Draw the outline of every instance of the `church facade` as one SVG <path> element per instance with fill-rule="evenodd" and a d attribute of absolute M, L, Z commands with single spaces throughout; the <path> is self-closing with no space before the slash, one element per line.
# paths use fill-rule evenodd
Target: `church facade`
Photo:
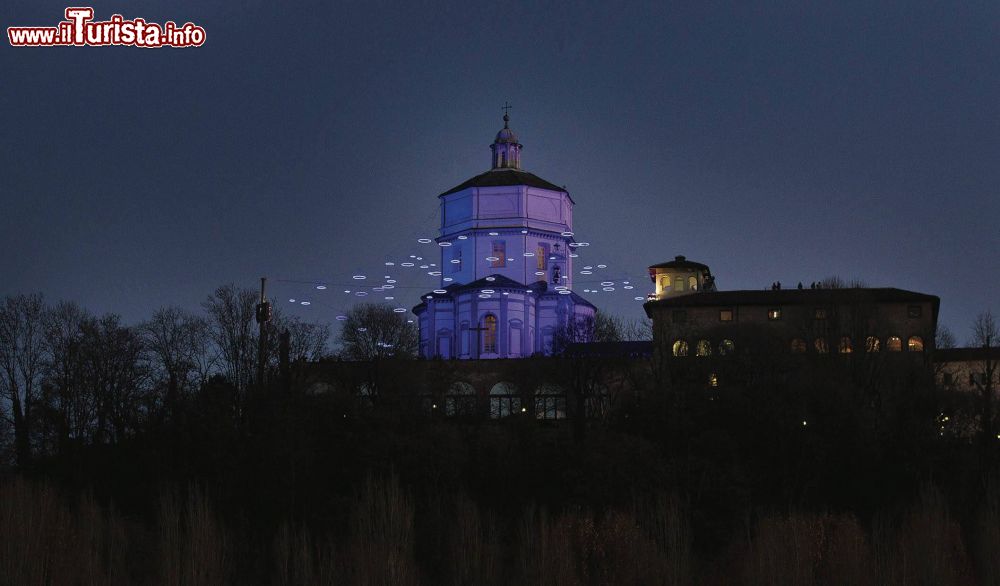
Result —
<path fill-rule="evenodd" d="M 573 292 L 573 262 L 577 255 L 573 229 L 573 201 L 567 190 L 521 169 L 522 146 L 509 126 L 509 115 L 503 115 L 504 125 L 491 146 L 491 169 L 439 195 L 441 218 L 437 242 L 441 255 L 441 287 L 423 295 L 422 302 L 412 309 L 419 322 L 420 353 L 423 358 L 468 359 L 522 358 L 538 354 L 551 355 L 562 332 L 578 331 L 592 320 L 597 308 Z"/>

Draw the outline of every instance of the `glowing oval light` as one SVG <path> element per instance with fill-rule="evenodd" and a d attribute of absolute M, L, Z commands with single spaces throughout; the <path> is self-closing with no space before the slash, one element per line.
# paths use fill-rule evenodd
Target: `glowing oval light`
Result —
<path fill-rule="evenodd" d="M 367 328 L 364 327 L 360 327 L 356 329 L 358 330 L 356 331 L 363 332 L 367 331 Z"/>
<path fill-rule="evenodd" d="M 423 260 L 423 257 L 421 257 L 417 256 L 416 258 L 415 256 L 415 260 L 419 260 L 417 261 Z"/>
<path fill-rule="evenodd" d="M 522 254 L 525 257 L 533 257 L 536 255 L 532 252 L 526 252 Z"/>
<path fill-rule="evenodd" d="M 431 276 L 440 276 L 442 272 L 438 271 L 429 271 L 427 274 Z"/>
<path fill-rule="evenodd" d="M 430 263 L 429 266 L 431 267 L 435 267 L 438 266 L 434 263 Z"/>
<path fill-rule="evenodd" d="M 484 259 L 487 261 L 492 262 L 496 262 L 500 260 L 499 257 L 493 256 L 489 256 Z"/>
<path fill-rule="evenodd" d="M 431 243 L 432 241 L 431 239 L 427 238 L 420 238 L 416 241 L 419 243 L 424 244 Z"/>
<path fill-rule="evenodd" d="M 384 262 L 385 266 L 393 266 L 396 264 L 393 262 Z"/>
<path fill-rule="evenodd" d="M 453 281 L 453 278 L 449 277 L 446 277 L 442 279 L 445 282 L 449 282 Z"/>
<path fill-rule="evenodd" d="M 462 260 L 458 259 L 453 259 L 449 261 L 452 264 L 460 264 Z"/>
<path fill-rule="evenodd" d="M 406 323 L 410 323 L 411 324 L 415 322 L 411 319 L 406 321 L 408 322 Z"/>
<path fill-rule="evenodd" d="M 593 268 L 593 266 L 587 265 L 589 266 L 585 266 L 584 269 L 588 270 L 592 270 Z"/>
<path fill-rule="evenodd" d="M 452 243 L 450 242 L 440 242 L 438 243 L 440 247 L 448 247 L 452 246 Z"/>
<path fill-rule="evenodd" d="M 366 279 L 366 276 L 364 275 L 354 275 L 353 278 L 355 280 L 362 280 Z"/>
<path fill-rule="evenodd" d="M 444 289 L 436 289 L 432 291 L 434 292 L 432 293 L 439 294 L 444 294 L 448 292 Z"/>
<path fill-rule="evenodd" d="M 378 286 L 380 287 L 374 287 L 371 289 L 375 292 L 382 292 L 384 288 L 385 287 Z"/>
<path fill-rule="evenodd" d="M 351 290 L 344 290 L 344 293 L 348 293 L 347 294 L 351 293 Z"/>
<path fill-rule="evenodd" d="M 578 243 L 577 243 L 579 247 L 586 247 L 590 246 L 590 243 L 588 242 L 580 242 Z"/>
<path fill-rule="evenodd" d="M 400 264 L 402 265 L 400 266 L 407 267 L 411 267 L 415 266 L 415 264 L 411 262 L 405 262 Z"/>
<path fill-rule="evenodd" d="M 487 277 L 486 276 L 485 280 L 491 282 L 495 281 L 495 277 L 491 276 Z"/>
<path fill-rule="evenodd" d="M 568 256 L 571 258 L 578 258 L 579 256 L 579 255 L 575 253 L 572 253 Z"/>
<path fill-rule="evenodd" d="M 468 236 L 464 235 L 461 235 L 456 238 L 460 240 L 464 240 L 468 239 Z"/>
<path fill-rule="evenodd" d="M 613 287 L 604 287 L 603 290 L 604 291 L 610 292 L 615 290 L 615 288 Z"/>
<path fill-rule="evenodd" d="M 571 291 L 567 290 L 563 290 L 559 291 L 559 294 L 563 295 L 567 295 L 571 294 Z"/>
<path fill-rule="evenodd" d="M 590 289 L 584 289 L 583 292 L 585 293 L 589 293 L 591 292 Z"/>
<path fill-rule="evenodd" d="M 294 299 L 289 299 L 288 301 L 291 303 L 295 303 L 297 301 Z"/>
<path fill-rule="evenodd" d="M 381 286 L 383 287 L 380 288 L 384 290 L 389 290 L 394 289 L 395 286 L 390 284 L 389 284 Z"/>
<path fill-rule="evenodd" d="M 634 289 L 634 286 L 629 285 L 625 285 L 624 287 L 623 285 L 623 289 L 628 290 L 630 290 Z"/>
<path fill-rule="evenodd" d="M 509 295 L 509 292 L 505 292 L 507 291 L 501 293 L 504 295 Z"/>
<path fill-rule="evenodd" d="M 528 230 L 521 230 L 522 235 L 523 234 L 527 234 L 528 232 Z"/>
<path fill-rule="evenodd" d="M 409 258 L 413 259 L 417 258 L 416 255 L 409 255 Z"/>
<path fill-rule="evenodd" d="M 491 294 L 495 293 L 495 291 L 491 289 L 485 289 L 481 290 L 481 293 L 486 294 Z"/>
<path fill-rule="evenodd" d="M 399 307 L 398 308 L 394 308 L 393 311 L 396 313 L 405 313 L 407 310 L 405 308 Z"/>
<path fill-rule="evenodd" d="M 491 295 L 487 294 L 481 294 L 477 297 L 487 299 L 491 297 Z"/>
<path fill-rule="evenodd" d="M 395 284 L 397 281 L 394 279 L 388 279 L 386 282 L 390 284 Z"/>
<path fill-rule="evenodd" d="M 363 297 L 368 295 L 368 293 L 364 291 L 357 291 L 355 294 L 356 296 Z"/>
<path fill-rule="evenodd" d="M 499 236 L 499 233 L 497 232 L 489 232 L 488 234 L 491 236 Z"/>
<path fill-rule="evenodd" d="M 607 268 L 607 265 L 605 264 L 598 264 L 597 267 L 599 269 L 603 269 Z"/>
<path fill-rule="evenodd" d="M 614 284 L 614 283 L 610 281 L 605 281 L 600 283 L 602 287 L 607 287 L 615 285 Z"/>
<path fill-rule="evenodd" d="M 568 288 L 567 286 L 563 285 L 558 285 L 553 288 L 558 291 L 565 290 Z"/>
<path fill-rule="evenodd" d="M 623 281 L 623 284 L 627 285 L 631 283 L 628 281 Z"/>
<path fill-rule="evenodd" d="M 316 288 L 318 290 L 326 290 L 327 288 L 327 286 L 323 285 L 317 285 Z"/>
<path fill-rule="evenodd" d="M 420 268 L 423 269 L 427 269 L 431 267 L 428 265 L 420 265 L 419 269 Z"/>
<path fill-rule="evenodd" d="M 574 232 L 570 231 L 563 231 L 565 232 L 561 232 L 561 236 L 566 237 L 570 237 L 574 236 Z"/>
<path fill-rule="evenodd" d="M 545 275 L 544 271 L 536 271 L 535 274 L 537 276 L 543 276 Z"/>
<path fill-rule="evenodd" d="M 304 306 L 308 306 L 311 305 L 311 302 L 307 301 L 301 301 L 300 304 Z"/>
<path fill-rule="evenodd" d="M 643 299 L 644 298 L 640 296 L 636 296 L 634 299 L 638 301 L 642 301 Z"/>
<path fill-rule="evenodd" d="M 348 319 L 346 315 L 337 315 L 336 318 L 336 320 L 340 321 L 344 321 Z"/>
<path fill-rule="evenodd" d="M 593 274 L 592 271 L 587 270 L 584 270 L 580 271 L 581 276 L 582 275 L 589 275 Z"/>
<path fill-rule="evenodd" d="M 572 242 L 574 243 L 569 243 L 568 246 L 572 248 L 575 248 L 580 246 L 580 244 L 578 243 Z"/>
<path fill-rule="evenodd" d="M 394 297 L 392 296 L 385 296 L 384 299 L 387 300 L 394 300 Z"/>

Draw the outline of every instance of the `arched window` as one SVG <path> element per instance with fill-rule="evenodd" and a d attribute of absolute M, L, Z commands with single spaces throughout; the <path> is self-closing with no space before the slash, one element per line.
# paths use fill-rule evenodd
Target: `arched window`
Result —
<path fill-rule="evenodd" d="M 676 340 L 673 344 L 672 348 L 674 356 L 688 356 L 688 345 L 686 341 L 682 340 Z"/>
<path fill-rule="evenodd" d="M 483 333 L 482 353 L 497 353 L 497 319 L 495 315 L 491 314 L 486 314 L 483 319 Z"/>
<path fill-rule="evenodd" d="M 872 336 L 868 336 L 866 339 L 866 352 L 880 352 L 880 342 L 879 338 Z"/>
<path fill-rule="evenodd" d="M 919 336 L 909 336 L 907 347 L 909 352 L 923 352 L 924 348 L 924 344 L 922 338 Z"/>
<path fill-rule="evenodd" d="M 805 340 L 801 338 L 796 338 L 791 341 L 791 351 L 794 353 L 805 353 L 807 350 L 807 344 Z"/>
<path fill-rule="evenodd" d="M 562 419 L 566 418 L 566 396 L 564 390 L 554 385 L 544 384 L 535 390 L 535 415 L 536 419 Z"/>
<path fill-rule="evenodd" d="M 670 275 L 663 275 L 660 280 L 660 285 L 661 291 L 665 292 L 669 290 L 671 285 Z"/>
<path fill-rule="evenodd" d="M 850 353 L 853 351 L 852 342 L 850 337 L 845 336 L 840 338 L 838 349 L 839 353 Z"/>
<path fill-rule="evenodd" d="M 735 345 L 733 341 L 729 339 L 725 339 L 720 342 L 719 347 L 719 354 L 725 356 L 733 353 L 735 349 Z"/>
<path fill-rule="evenodd" d="M 829 349 L 827 341 L 825 338 L 815 338 L 814 344 L 816 351 L 821 354 L 829 353 Z"/>
<path fill-rule="evenodd" d="M 696 349 L 696 356 L 701 357 L 706 357 L 711 355 L 712 351 L 711 343 L 707 340 L 703 339 L 697 342 Z"/>
<path fill-rule="evenodd" d="M 900 337 L 896 336 L 890 336 L 887 340 L 887 345 L 888 351 L 893 352 L 898 352 L 902 351 L 902 341 Z"/>
<path fill-rule="evenodd" d="M 447 416 L 472 416 L 476 414 L 477 408 L 477 399 L 474 387 L 470 383 L 458 381 L 452 384 L 447 391 L 445 398 L 445 412 Z"/>
<path fill-rule="evenodd" d="M 521 412 L 521 401 L 516 389 L 511 383 L 499 382 L 490 390 L 490 415 L 491 419 L 501 419 Z"/>
<path fill-rule="evenodd" d="M 688 278 L 688 289 L 692 291 L 693 291 L 697 290 L 698 286 L 697 279 L 695 276 L 691 276 L 689 277 Z"/>

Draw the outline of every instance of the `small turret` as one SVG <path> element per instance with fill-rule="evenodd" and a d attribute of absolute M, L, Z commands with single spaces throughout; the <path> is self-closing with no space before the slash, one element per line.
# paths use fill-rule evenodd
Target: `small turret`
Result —
<path fill-rule="evenodd" d="M 498 133 L 493 144 L 490 146 L 492 153 L 492 170 L 509 169 L 521 169 L 520 154 L 522 146 L 518 141 L 516 134 L 509 127 L 509 114 L 505 112 L 503 117 L 504 127 Z M 509 110 L 509 105 L 504 107 Z"/>
<path fill-rule="evenodd" d="M 701 291 L 715 291 L 714 279 L 707 265 L 687 260 L 685 256 L 677 255 L 674 260 L 654 265 L 649 267 L 649 275 L 655 287 L 655 291 L 648 296 L 649 300 L 655 300 L 689 294 Z"/>

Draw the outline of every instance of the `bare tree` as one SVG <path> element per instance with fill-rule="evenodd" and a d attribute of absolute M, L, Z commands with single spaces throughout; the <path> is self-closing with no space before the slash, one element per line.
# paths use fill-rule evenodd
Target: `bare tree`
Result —
<path fill-rule="evenodd" d="M 412 324 L 408 323 L 403 315 L 394 312 L 392 307 L 386 304 L 360 304 L 353 307 L 347 314 L 340 335 L 340 341 L 342 345 L 342 355 L 349 360 L 365 360 L 370 361 L 394 358 L 411 358 L 416 355 L 419 343 L 417 328 Z"/>
<path fill-rule="evenodd" d="M 282 331 L 288 331 L 290 340 L 289 357 L 290 361 L 315 361 L 326 355 L 330 336 L 330 327 L 325 324 L 303 322 L 297 317 L 282 318 L 277 326 Z"/>
<path fill-rule="evenodd" d="M 234 410 L 236 414 L 240 414 L 243 397 L 253 382 L 257 358 L 257 340 L 255 318 L 255 308 L 259 295 L 252 290 L 239 288 L 231 284 L 219 288 L 202 303 L 208 316 L 209 334 L 219 352 L 220 364 L 223 373 L 236 390 Z"/>
<path fill-rule="evenodd" d="M 44 323 L 47 370 L 46 377 L 46 402 L 55 419 L 52 423 L 59 449 L 64 451 L 71 440 L 83 440 L 87 434 L 93 415 L 93 399 L 83 386 L 82 375 L 83 324 L 94 318 L 73 302 L 60 302 L 46 313 Z"/>
<path fill-rule="evenodd" d="M 97 319 L 87 320 L 82 323 L 83 378 L 93 398 L 96 420 L 93 424 L 92 439 L 94 443 L 118 443 L 139 426 L 147 406 L 145 385 L 148 370 L 144 360 L 142 339 L 134 329 L 123 326 L 119 316 L 110 314 Z"/>
<path fill-rule="evenodd" d="M 972 338 L 969 345 L 983 349 L 983 358 L 980 362 L 978 372 L 974 371 L 970 373 L 973 384 L 981 399 L 981 423 L 984 442 L 991 444 L 995 441 L 995 398 L 1000 361 L 996 357 L 996 350 L 1000 341 L 1000 327 L 990 310 L 978 315 L 972 326 Z"/>
<path fill-rule="evenodd" d="M 6 297 L 0 309 L 0 387 L 5 398 L 9 402 L 10 416 L 14 428 L 16 457 L 19 465 L 24 466 L 30 461 L 32 454 L 32 434 L 33 410 L 39 397 L 44 369 L 44 332 L 43 321 L 46 309 L 40 294 L 27 295 L 22 294 L 12 297 Z"/>
<path fill-rule="evenodd" d="M 194 390 L 207 379 L 208 373 L 214 360 L 214 349 L 210 348 L 208 341 L 209 330 L 205 319 L 191 314 L 179 308 L 169 307 L 158 310 L 150 320 L 140 325 L 139 329 L 157 375 L 165 391 L 165 403 L 168 410 L 172 411 L 180 397 Z"/>

